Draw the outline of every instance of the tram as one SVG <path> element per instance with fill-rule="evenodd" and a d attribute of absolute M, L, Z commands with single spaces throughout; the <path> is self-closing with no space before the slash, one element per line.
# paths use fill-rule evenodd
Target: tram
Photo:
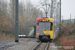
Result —
<path fill-rule="evenodd" d="M 53 39 L 54 37 L 54 22 L 52 18 L 37 18 L 36 21 L 36 37 L 41 41 L 49 41 Z"/>

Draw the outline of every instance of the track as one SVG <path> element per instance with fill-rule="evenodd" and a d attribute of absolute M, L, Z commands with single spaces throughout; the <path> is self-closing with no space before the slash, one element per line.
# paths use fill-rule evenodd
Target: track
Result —
<path fill-rule="evenodd" d="M 49 44 L 49 42 L 45 43 L 40 42 L 31 50 L 48 50 L 50 42 Z"/>

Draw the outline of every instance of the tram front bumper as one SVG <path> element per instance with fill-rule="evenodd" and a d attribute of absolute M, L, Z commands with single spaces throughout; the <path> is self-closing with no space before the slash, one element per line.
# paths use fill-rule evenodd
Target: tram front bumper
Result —
<path fill-rule="evenodd" d="M 39 40 L 50 40 L 50 35 L 39 35 Z"/>

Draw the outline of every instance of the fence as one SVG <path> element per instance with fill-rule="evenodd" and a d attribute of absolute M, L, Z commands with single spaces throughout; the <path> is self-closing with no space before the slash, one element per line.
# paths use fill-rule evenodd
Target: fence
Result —
<path fill-rule="evenodd" d="M 70 25 L 74 23 L 75 23 L 75 19 L 68 19 L 66 20 L 62 20 L 63 25 Z"/>

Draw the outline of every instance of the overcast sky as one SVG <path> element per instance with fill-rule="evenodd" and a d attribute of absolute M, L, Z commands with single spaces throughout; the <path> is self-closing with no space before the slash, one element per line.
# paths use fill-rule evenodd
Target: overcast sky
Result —
<path fill-rule="evenodd" d="M 70 17 L 70 13 L 72 17 L 70 18 L 75 18 L 75 0 L 61 0 L 62 3 L 61 8 L 61 13 L 63 17 L 63 19 L 69 19 Z M 39 4 L 39 0 L 30 0 L 32 4 L 36 5 L 35 6 Z"/>

